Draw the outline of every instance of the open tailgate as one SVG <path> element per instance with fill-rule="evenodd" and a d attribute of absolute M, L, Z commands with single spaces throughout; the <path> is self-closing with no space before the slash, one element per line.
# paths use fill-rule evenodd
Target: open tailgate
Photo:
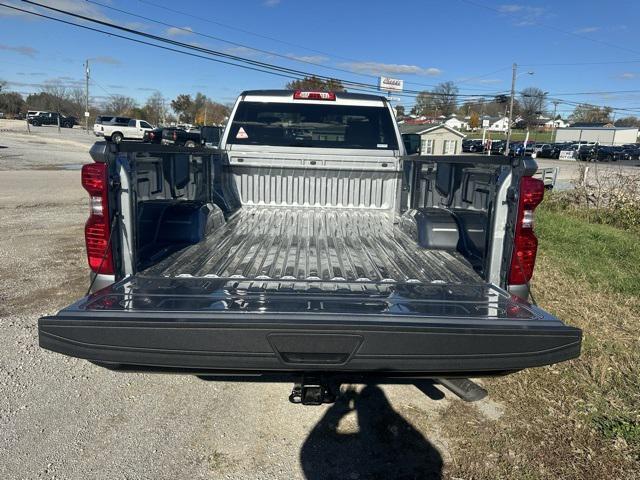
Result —
<path fill-rule="evenodd" d="M 335 372 L 389 372 L 424 376 L 497 374 L 564 361 L 580 355 L 581 330 L 565 325 L 558 319 L 492 285 L 430 285 L 280 281 L 250 281 L 218 279 L 132 277 L 84 298 L 54 315 L 39 319 L 39 338 L 41 347 L 57 352 L 105 364 L 215 372 L 243 372 L 262 373 L 312 371 Z"/>

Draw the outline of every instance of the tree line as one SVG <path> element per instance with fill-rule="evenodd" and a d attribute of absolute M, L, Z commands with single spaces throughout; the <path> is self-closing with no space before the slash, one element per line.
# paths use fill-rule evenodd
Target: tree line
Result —
<path fill-rule="evenodd" d="M 224 123 L 230 114 L 231 106 L 219 103 L 199 92 L 194 95 L 182 93 L 172 100 L 167 99 L 157 90 L 149 96 L 143 104 L 131 97 L 123 95 L 112 95 L 101 105 L 90 105 L 89 110 L 92 119 L 99 115 L 123 116 L 144 119 L 155 125 L 169 124 L 175 122 L 212 125 Z M 85 99 L 84 90 L 80 88 L 69 88 L 56 84 L 44 85 L 39 92 L 30 94 L 25 98 L 20 93 L 6 90 L 7 83 L 0 80 L 0 112 L 12 116 L 24 114 L 29 110 L 52 111 L 73 116 L 79 119 L 84 117 L 85 107 Z"/>
<path fill-rule="evenodd" d="M 100 114 L 142 118 L 154 124 L 168 124 L 174 122 L 197 124 L 223 124 L 231 112 L 231 106 L 214 101 L 202 93 L 177 95 L 172 101 L 167 99 L 157 90 L 141 104 L 131 97 L 123 95 L 111 95 L 102 106 L 90 106 L 91 119 Z M 433 89 L 419 92 L 409 113 L 417 116 L 434 117 L 456 115 L 469 118 L 470 127 L 475 128 L 481 126 L 481 116 L 500 117 L 508 114 L 509 100 L 508 95 L 498 95 L 492 98 L 474 97 L 461 101 L 458 88 L 454 82 L 448 81 L 436 85 Z M 84 91 L 80 88 L 68 88 L 55 84 L 45 85 L 40 92 L 29 94 L 26 99 L 19 93 L 6 90 L 7 83 L 0 79 L 0 112 L 10 115 L 24 114 L 28 110 L 56 111 L 79 118 L 83 117 L 85 109 Z M 546 92 L 535 86 L 521 90 L 514 100 L 514 118 L 521 118 L 519 127 L 532 128 L 538 125 L 540 116 L 549 116 L 553 112 Z M 575 122 L 611 123 L 619 127 L 640 127 L 640 118 L 633 116 L 614 118 L 614 108 L 581 103 L 576 105 L 569 119 Z M 346 91 L 344 85 L 337 79 L 325 79 L 312 76 L 288 82 L 286 88 L 292 90 L 335 91 Z M 398 104 L 396 108 L 399 118 L 406 117 L 405 107 Z"/>

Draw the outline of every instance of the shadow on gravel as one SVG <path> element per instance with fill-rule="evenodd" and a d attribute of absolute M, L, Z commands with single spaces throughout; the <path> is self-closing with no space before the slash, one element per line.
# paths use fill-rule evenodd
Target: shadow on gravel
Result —
<path fill-rule="evenodd" d="M 393 409 L 380 387 L 368 385 L 359 393 L 349 390 L 339 397 L 316 426 L 312 430 L 301 449 L 301 464 L 306 478 L 310 480 L 343 479 L 440 479 L 443 463 L 440 453 L 426 438 Z M 357 417 L 357 424 L 344 418 L 353 412 Z"/>

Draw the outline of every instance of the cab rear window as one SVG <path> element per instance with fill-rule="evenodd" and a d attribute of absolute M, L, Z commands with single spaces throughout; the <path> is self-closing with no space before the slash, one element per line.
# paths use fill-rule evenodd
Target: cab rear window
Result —
<path fill-rule="evenodd" d="M 227 143 L 233 144 L 360 149 L 390 149 L 394 150 L 398 148 L 393 121 L 389 111 L 386 107 L 313 104 L 307 103 L 283 103 L 241 102 L 238 107 L 229 132 Z"/>

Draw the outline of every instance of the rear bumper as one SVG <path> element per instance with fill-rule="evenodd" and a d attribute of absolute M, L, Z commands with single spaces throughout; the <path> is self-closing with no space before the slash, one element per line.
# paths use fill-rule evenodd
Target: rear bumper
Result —
<path fill-rule="evenodd" d="M 370 320 L 323 321 L 295 320 L 286 315 L 278 319 L 260 318 L 263 316 L 238 314 L 232 320 L 177 313 L 170 315 L 145 313 L 137 318 L 119 318 L 97 314 L 94 319 L 61 313 L 57 316 L 40 318 L 39 323 L 39 346 L 52 351 L 101 363 L 170 371 L 174 370 L 219 373 L 231 371 L 262 374 L 308 372 L 408 374 L 418 376 L 462 375 L 512 371 L 551 364 L 578 357 L 580 353 L 581 330 L 560 324 L 556 326 L 521 325 L 516 328 L 498 324 L 449 324 L 441 321 L 430 325 L 421 325 L 398 318 L 391 321 Z"/>

